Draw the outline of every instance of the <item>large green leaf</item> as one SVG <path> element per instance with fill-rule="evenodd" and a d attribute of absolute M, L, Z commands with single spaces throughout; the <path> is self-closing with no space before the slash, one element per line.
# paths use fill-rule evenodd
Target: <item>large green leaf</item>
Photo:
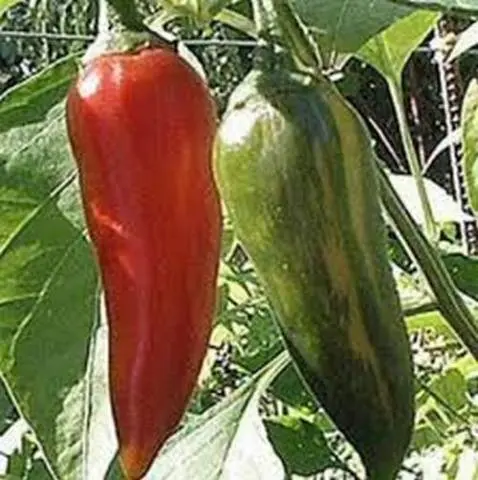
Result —
<path fill-rule="evenodd" d="M 423 178 L 424 188 L 432 206 L 433 215 L 436 222 L 444 224 L 448 222 L 453 222 L 472 221 L 473 217 L 463 211 L 457 201 L 442 187 L 433 181 L 427 178 Z M 412 175 L 404 174 L 390 174 L 389 177 L 393 186 L 402 199 L 409 212 L 417 224 L 421 225 L 425 225 L 425 217 L 415 181 Z"/>
<path fill-rule="evenodd" d="M 282 464 L 268 441 L 264 427 L 258 414 L 259 400 L 265 389 L 289 361 L 289 356 L 283 352 L 273 360 L 237 391 L 201 416 L 188 422 L 180 432 L 172 437 L 154 463 L 149 473 L 151 479 L 160 480 L 212 480 L 240 478 L 246 480 L 273 480 L 284 478 L 284 470 Z"/>
<path fill-rule="evenodd" d="M 0 188 L 0 203 L 2 211 L 0 223 L 0 367 L 21 412 L 32 425 L 54 469 L 61 473 L 61 478 L 78 478 L 75 462 L 81 445 L 79 439 L 83 433 L 86 402 L 84 377 L 90 335 L 92 330 L 95 309 L 97 277 L 89 246 L 83 236 L 63 215 L 54 203 L 55 197 L 39 203 L 24 192 L 7 187 L 3 182 Z"/>
<path fill-rule="evenodd" d="M 413 12 L 410 8 L 396 5 L 382 0 L 340 0 L 328 1 L 306 0 L 291 0 L 292 4 L 305 24 L 313 28 L 318 33 L 322 45 L 332 51 L 353 53 L 369 39 L 399 19 Z"/>
<path fill-rule="evenodd" d="M 90 382 L 87 369 L 91 335 L 95 322 L 98 303 L 98 276 L 90 247 L 84 235 L 74 167 L 67 142 L 63 104 L 57 105 L 47 112 L 44 104 L 34 101 L 25 103 L 23 117 L 31 120 L 40 104 L 45 111 L 40 122 L 10 129 L 0 136 L 0 369 L 18 409 L 32 427 L 41 444 L 51 470 L 61 479 L 82 479 L 83 461 L 87 444 L 84 440 L 90 405 Z M 79 226 L 71 222 L 65 213 L 78 220 Z"/>
<path fill-rule="evenodd" d="M 462 112 L 462 132 L 464 156 L 465 183 L 468 193 L 470 203 L 475 212 L 478 212 L 478 81 L 474 78 L 470 83 L 466 91 L 463 103 Z"/>
<path fill-rule="evenodd" d="M 75 168 L 70 152 L 66 130 L 64 104 L 60 103 L 47 112 L 43 120 L 33 124 L 11 129 L 0 135 L 0 185 L 16 190 L 20 189 L 34 201 L 40 203 L 55 189 L 60 182 L 74 174 Z M 58 204 L 63 213 L 79 227 L 84 228 L 84 219 L 80 204 L 78 183 L 75 179 L 69 187 L 62 191 L 58 199 Z M 37 110 L 37 105 L 33 103 L 28 107 L 33 110 Z"/>
<path fill-rule="evenodd" d="M 0 203 L 22 205 L 22 211 L 12 213 L 11 221 L 1 226 L 11 235 L 2 245 L 0 260 L 0 315 L 1 321 L 0 366 L 21 412 L 33 427 L 54 469 L 61 473 L 61 478 L 78 478 L 72 465 L 81 446 L 78 441 L 84 428 L 85 388 L 83 380 L 95 306 L 96 272 L 90 257 L 90 250 L 84 238 L 65 218 L 54 205 L 39 206 L 32 203 L 30 198 L 11 192 L 2 192 Z M 8 221 L 9 215 L 1 215 Z"/>
<path fill-rule="evenodd" d="M 77 73 L 80 54 L 73 54 L 54 63 L 39 73 L 7 91 L 0 96 L 0 133 L 12 128 L 44 120 L 50 109 L 64 97 L 70 84 Z"/>
<path fill-rule="evenodd" d="M 426 12 L 416 12 L 390 26 L 379 35 L 374 36 L 357 52 L 357 56 L 376 68 L 384 77 L 394 76 L 399 77 L 405 65 L 412 53 L 420 44 L 432 28 L 438 17 L 437 13 Z"/>
<path fill-rule="evenodd" d="M 424 8 L 455 13 L 476 13 L 478 10 L 478 0 L 389 0 L 395 3 L 410 6 L 416 8 Z"/>

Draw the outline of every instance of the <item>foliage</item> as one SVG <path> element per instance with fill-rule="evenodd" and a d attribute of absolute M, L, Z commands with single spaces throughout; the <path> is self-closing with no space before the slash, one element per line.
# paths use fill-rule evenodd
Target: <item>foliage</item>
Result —
<path fill-rule="evenodd" d="M 72 0 L 60 3 L 42 0 L 28 1 L 24 0 L 19 2 L 0 17 L 0 26 L 2 30 L 10 30 L 26 32 L 43 32 L 82 35 L 91 34 L 96 27 L 96 18 L 97 14 L 96 3 L 85 0 Z M 0 92 L 26 78 L 69 53 L 84 49 L 86 41 L 49 41 L 43 38 L 7 38 L 0 41 Z"/>
<path fill-rule="evenodd" d="M 106 473 L 115 455 L 116 443 L 107 393 L 106 362 L 106 326 L 94 260 L 85 232 L 74 169 L 66 139 L 62 99 L 87 41 L 55 41 L 42 38 L 1 38 L 0 49 L 0 141 L 0 369 L 3 388 L 0 393 L 0 449 L 10 454 L 9 473 L 16 478 L 115 478 L 114 468 Z M 221 478 L 221 472 L 231 478 L 271 479 L 319 474 L 324 478 L 344 473 L 358 479 L 362 471 L 357 455 L 318 405 L 287 358 L 271 307 L 253 267 L 236 239 L 233 225 L 226 217 L 214 331 L 198 387 L 182 427 L 153 466 L 152 478 Z M 420 46 L 428 46 L 436 13 L 420 12 L 408 17 L 414 5 L 432 7 L 433 12 L 457 7 L 461 12 L 478 11 L 477 1 L 419 0 L 381 2 L 378 9 L 368 0 L 357 0 L 349 10 L 344 1 L 293 0 L 292 4 L 311 37 L 319 40 L 325 66 L 347 61 L 336 84 L 364 115 L 376 140 L 376 152 L 389 167 L 406 175 L 417 199 L 417 188 L 410 174 L 410 153 L 414 147 L 423 162 L 445 136 L 434 57 L 417 53 Z M 463 253 L 463 240 L 445 225 L 436 225 L 441 236 L 420 240 L 424 256 L 434 251 L 432 265 L 451 277 L 427 284 L 421 271 L 426 271 L 394 224 L 390 223 L 390 252 L 414 355 L 417 414 L 413 442 L 403 468 L 403 478 L 419 478 L 432 457 L 431 479 L 443 472 L 452 479 L 464 471 L 477 473 L 478 365 L 455 330 L 456 312 L 441 303 L 436 288 L 463 302 L 462 308 L 477 320 L 477 259 Z M 251 7 L 245 2 L 160 2 L 144 0 L 138 3 L 141 13 L 157 18 L 158 13 L 173 12 L 164 26 L 180 38 L 207 40 L 251 39 L 237 22 L 222 23 L 221 18 L 251 18 Z M 0 29 L 85 35 L 96 32 L 97 2 L 82 0 L 60 2 L 36 0 L 18 2 L 0 16 Z M 215 45 L 191 47 L 205 68 L 220 113 L 224 110 L 229 96 L 253 62 L 252 47 Z M 445 152 L 432 165 L 432 175 L 451 191 Z M 465 142 L 476 138 L 476 121 L 470 121 L 466 113 L 476 108 L 471 102 L 465 111 Z M 395 102 L 390 101 L 390 84 L 377 73 L 376 69 L 403 82 L 401 92 L 395 90 Z M 463 84 L 467 84 L 476 62 L 472 56 L 461 57 Z M 463 56 L 474 41 L 468 33 L 458 45 Z M 415 219 L 426 215 L 418 200 L 414 207 L 406 202 Z M 400 129 L 411 127 L 412 142 L 404 146 Z M 178 4 L 192 16 L 201 3 L 200 17 L 178 15 Z M 460 32 L 470 25 L 468 17 L 455 22 Z M 400 100 L 405 106 L 400 124 L 396 116 Z M 383 57 L 384 44 L 394 53 L 393 59 Z M 447 223 L 457 224 L 463 219 L 454 213 Z M 430 184 L 424 181 L 424 196 L 432 196 Z M 442 207 L 442 202 L 431 209 L 437 218 Z M 341 56 L 360 51 L 353 59 Z M 396 202 L 399 214 L 407 209 Z M 0 12 L 10 4 L 0 1 Z M 476 175 L 472 167 L 471 189 Z M 383 141 L 384 133 L 392 147 Z"/>

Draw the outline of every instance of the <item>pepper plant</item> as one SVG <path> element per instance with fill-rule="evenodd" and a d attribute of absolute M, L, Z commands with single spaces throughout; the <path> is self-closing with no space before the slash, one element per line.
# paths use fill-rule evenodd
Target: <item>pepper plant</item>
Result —
<path fill-rule="evenodd" d="M 413 52 L 429 39 L 443 13 L 453 11 L 472 19 L 478 10 L 477 2 L 425 1 L 267 0 L 248 2 L 170 0 L 143 2 L 141 11 L 133 0 L 111 0 L 108 5 L 91 1 L 88 9 L 101 13 L 100 30 L 88 50 L 69 53 L 0 95 L 0 296 L 1 450 L 5 453 L 4 472 L 9 478 L 98 479 L 143 478 L 158 479 L 270 479 L 333 475 L 351 478 L 436 478 L 443 471 L 449 479 L 477 471 L 476 390 L 478 343 L 478 259 L 466 251 L 466 238 L 449 234 L 449 223 L 474 222 L 478 205 L 476 82 L 471 82 L 464 97 L 460 133 L 444 142 L 462 141 L 466 192 L 474 211 L 444 213 L 442 206 L 456 203 L 424 175 L 406 114 L 402 73 Z M 221 22 L 256 44 L 254 68 L 275 70 L 276 80 L 287 74 L 300 91 L 295 101 L 279 81 L 263 88 L 260 102 L 250 85 L 234 91 L 224 118 L 213 116 L 207 89 L 207 73 L 181 39 L 166 31 L 185 18 L 202 32 Z M 409 174 L 396 174 L 387 167 L 392 162 L 375 154 L 360 111 L 341 106 L 348 65 L 358 59 L 376 70 L 388 87 Z M 227 158 L 219 160 L 211 145 L 221 140 L 231 108 L 238 114 L 237 128 L 228 128 L 228 149 L 248 138 L 241 161 L 231 167 Z M 442 53 L 455 61 L 477 43 L 475 24 L 471 23 Z M 259 127 L 251 121 L 266 97 L 275 120 Z M 142 57 L 159 57 L 128 75 L 121 61 L 141 62 Z M 20 1 L 0 0 L 0 16 L 12 11 Z M 267 168 L 255 170 L 257 158 L 274 159 Z M 352 406 L 335 401 L 346 387 Z M 352 142 L 355 125 L 360 125 L 360 142 Z M 383 426 L 368 435 L 366 424 Z M 406 418 L 394 427 L 390 419 Z M 383 429 L 395 442 L 387 444 Z M 353 116 L 336 114 L 344 108 Z M 324 329 L 325 310 L 330 321 Z"/>

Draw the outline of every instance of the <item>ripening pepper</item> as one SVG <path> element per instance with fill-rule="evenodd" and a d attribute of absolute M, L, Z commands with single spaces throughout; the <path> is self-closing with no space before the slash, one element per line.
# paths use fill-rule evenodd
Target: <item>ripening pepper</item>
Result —
<path fill-rule="evenodd" d="M 411 351 L 386 250 L 385 226 L 381 215 L 373 151 L 365 127 L 353 109 L 325 79 L 319 80 L 285 68 L 255 68 L 233 93 L 216 138 L 214 166 L 219 188 L 239 238 L 252 261 L 273 307 L 286 344 L 300 374 L 319 403 L 360 454 L 370 480 L 391 480 L 395 478 L 410 442 L 414 416 L 414 392 Z"/>
<path fill-rule="evenodd" d="M 83 70 L 69 92 L 67 102 L 67 122 L 71 147 L 78 166 L 82 198 L 89 233 L 97 255 L 105 296 L 109 329 L 109 378 L 113 412 L 119 443 L 120 462 L 128 478 L 137 479 L 144 475 L 159 449 L 179 424 L 195 385 L 206 350 L 212 322 L 219 254 L 221 222 L 220 205 L 211 170 L 211 156 L 216 121 L 214 104 L 204 82 L 187 63 L 170 49 L 149 47 L 132 52 L 103 54 L 90 61 Z"/>

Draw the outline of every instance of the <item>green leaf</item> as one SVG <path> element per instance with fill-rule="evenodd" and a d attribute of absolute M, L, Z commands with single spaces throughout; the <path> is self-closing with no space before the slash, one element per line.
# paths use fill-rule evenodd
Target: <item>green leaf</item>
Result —
<path fill-rule="evenodd" d="M 240 356 L 236 360 L 239 365 L 248 371 L 254 372 L 261 368 L 269 361 L 281 352 L 284 348 L 283 342 L 276 324 L 274 320 L 274 315 L 272 311 L 268 306 L 255 308 L 252 316 L 247 316 L 246 329 L 240 341 L 242 345 Z M 240 319 L 236 317 L 232 322 L 238 325 Z"/>
<path fill-rule="evenodd" d="M 470 14 L 478 12 L 478 0 L 390 0 L 397 4 L 406 5 L 415 8 L 421 8 L 444 11 L 451 13 L 465 13 Z"/>
<path fill-rule="evenodd" d="M 277 398 L 296 409 L 303 411 L 313 412 L 317 410 L 317 404 L 314 398 L 309 392 L 307 388 L 297 372 L 296 367 L 292 364 L 291 364 L 279 374 L 271 386 L 271 391 Z"/>
<path fill-rule="evenodd" d="M 474 211 L 478 214 L 478 81 L 474 78 L 470 83 L 466 91 L 463 103 L 462 112 L 462 133 L 464 157 L 465 183 L 468 193 L 470 204 Z"/>
<path fill-rule="evenodd" d="M 440 434 L 434 426 L 427 422 L 417 426 L 414 431 L 413 434 L 411 445 L 414 450 L 423 450 L 429 448 L 429 447 L 438 445 L 442 443 L 442 438 Z"/>
<path fill-rule="evenodd" d="M 185 425 L 181 431 L 171 438 L 154 463 L 148 475 L 156 480 L 214 480 L 222 478 L 240 478 L 246 480 L 273 480 L 284 477 L 283 467 L 268 441 L 264 427 L 258 415 L 259 400 L 265 389 L 288 362 L 290 358 L 284 353 L 277 357 L 236 392 L 198 418 L 193 419 Z"/>
<path fill-rule="evenodd" d="M 456 368 L 467 380 L 474 377 L 476 378 L 478 375 L 478 363 L 470 354 L 466 354 L 465 356 L 460 358 L 453 363 L 453 368 Z"/>
<path fill-rule="evenodd" d="M 452 196 L 447 193 L 445 189 L 433 181 L 427 178 L 423 178 L 424 187 L 431 204 L 434 218 L 437 222 L 443 224 L 449 222 L 473 221 L 473 217 L 462 211 L 459 204 Z M 392 184 L 415 221 L 420 225 L 424 225 L 425 221 L 425 217 L 418 192 L 417 185 L 412 175 L 404 174 L 390 174 L 389 178 Z"/>
<path fill-rule="evenodd" d="M 221 22 L 246 34 L 253 38 L 257 37 L 256 36 L 256 31 L 255 27 L 254 22 L 245 16 L 233 10 L 229 9 L 223 9 L 216 15 L 215 20 Z"/>
<path fill-rule="evenodd" d="M 426 384 L 422 381 L 418 381 L 420 388 L 416 397 L 417 412 L 416 417 L 417 426 L 415 430 L 415 442 L 419 433 L 428 432 L 428 435 L 422 435 L 420 447 L 427 447 L 433 444 L 438 444 L 450 446 L 450 443 L 457 439 L 460 431 L 464 434 L 464 438 L 468 437 L 467 429 L 472 428 L 472 417 L 469 416 L 471 404 L 468 397 L 468 386 L 465 377 L 458 368 L 450 367 L 439 375 L 433 375 L 430 383 Z"/>
<path fill-rule="evenodd" d="M 61 59 L 25 81 L 7 91 L 0 96 L 0 133 L 7 131 L 11 128 L 42 121 L 53 106 L 63 99 L 71 83 L 78 71 L 78 64 L 81 54 L 74 54 Z"/>
<path fill-rule="evenodd" d="M 436 438 L 434 439 L 434 443 L 443 444 L 446 440 L 447 434 L 449 429 L 452 425 L 448 412 L 444 412 L 440 404 L 438 404 L 433 397 L 427 396 L 425 401 L 422 406 L 418 409 L 416 417 L 418 421 L 417 430 L 424 426 L 428 427 L 436 434 Z M 432 442 L 432 437 L 427 439 Z"/>
<path fill-rule="evenodd" d="M 380 34 L 373 37 L 357 52 L 357 56 L 375 68 L 386 78 L 391 76 L 399 79 L 405 65 L 413 52 L 421 43 L 434 25 L 438 17 L 437 13 L 425 12 L 416 12 L 393 24 Z"/>
<path fill-rule="evenodd" d="M 468 257 L 457 253 L 455 254 L 446 254 L 442 255 L 442 259 L 456 286 L 467 295 L 478 301 L 478 258 Z"/>
<path fill-rule="evenodd" d="M 21 1 L 22 0 L 0 0 L 0 17 L 10 8 Z"/>
<path fill-rule="evenodd" d="M 467 387 L 465 378 L 458 369 L 453 368 L 448 370 L 432 382 L 429 389 L 451 408 L 458 412 L 468 404 L 467 393 Z"/>
<path fill-rule="evenodd" d="M 318 2 L 314 0 L 291 0 L 292 5 L 307 26 L 312 27 L 319 40 L 321 46 L 330 52 L 353 53 L 372 37 L 396 21 L 413 12 L 409 8 L 382 1 L 377 2 L 368 0 L 339 0 Z"/>
<path fill-rule="evenodd" d="M 56 186 L 67 178 L 75 175 L 76 169 L 70 151 L 66 129 L 65 118 L 65 108 L 62 102 L 47 112 L 44 119 L 38 123 L 10 129 L 0 135 L 0 185 L 14 189 L 19 189 L 34 201 L 39 203 L 45 199 Z M 79 187 L 76 179 L 69 187 L 62 191 L 58 200 L 58 204 L 62 212 L 80 228 L 84 228 L 84 217 L 79 196 Z M 37 106 L 33 103 L 28 108 L 34 110 Z"/>
<path fill-rule="evenodd" d="M 70 461 L 77 456 L 78 438 L 83 432 L 82 408 L 84 392 L 82 382 L 95 309 L 97 278 L 89 247 L 84 237 L 62 214 L 52 200 L 38 203 L 22 192 L 1 185 L 0 190 L 0 205 L 2 209 L 0 224 L 1 238 L 0 251 L 0 367 L 22 414 L 26 417 L 34 429 L 55 469 L 62 473 L 60 478 L 75 478 L 69 476 L 70 466 L 60 462 Z"/>
<path fill-rule="evenodd" d="M 227 298 L 220 299 L 215 321 L 221 324 L 231 332 L 236 349 L 234 361 L 248 372 L 255 372 L 261 368 L 284 349 L 283 343 L 277 326 L 274 320 L 274 314 L 267 301 L 262 290 L 257 287 L 257 277 L 254 270 L 242 271 L 231 268 L 225 261 L 220 263 L 219 276 L 220 293 L 227 293 Z"/>
<path fill-rule="evenodd" d="M 443 317 L 438 311 L 433 311 L 431 312 L 423 313 L 406 318 L 407 331 L 410 333 L 421 330 L 431 329 L 438 335 L 443 335 L 448 338 L 455 339 L 455 340 L 459 338 Z"/>
<path fill-rule="evenodd" d="M 51 480 L 51 476 L 47 470 L 44 463 L 40 460 L 35 460 L 37 461 L 34 461 L 29 471 L 28 472 L 28 479 L 43 480 Z"/>
<path fill-rule="evenodd" d="M 42 446 L 50 468 L 58 477 L 66 480 L 83 478 L 83 457 L 86 444 L 83 440 L 89 412 L 87 361 L 90 349 L 90 339 L 97 316 L 98 296 L 98 277 L 91 249 L 83 234 L 83 226 L 77 227 L 65 216 L 65 212 L 82 222 L 81 208 L 77 197 L 76 172 L 69 152 L 64 119 L 64 106 L 60 104 L 46 112 L 41 122 L 11 129 L 0 135 L 0 369 L 18 409 L 30 424 Z M 26 102 L 25 118 L 33 118 L 36 102 Z"/>
<path fill-rule="evenodd" d="M 296 474 L 294 475 L 308 476 L 319 473 L 327 468 L 337 466 L 337 463 L 324 435 L 318 426 L 311 422 L 303 418 L 288 416 L 283 416 L 264 420 L 265 425 L 269 436 L 275 449 L 284 462 L 289 475 Z"/>

